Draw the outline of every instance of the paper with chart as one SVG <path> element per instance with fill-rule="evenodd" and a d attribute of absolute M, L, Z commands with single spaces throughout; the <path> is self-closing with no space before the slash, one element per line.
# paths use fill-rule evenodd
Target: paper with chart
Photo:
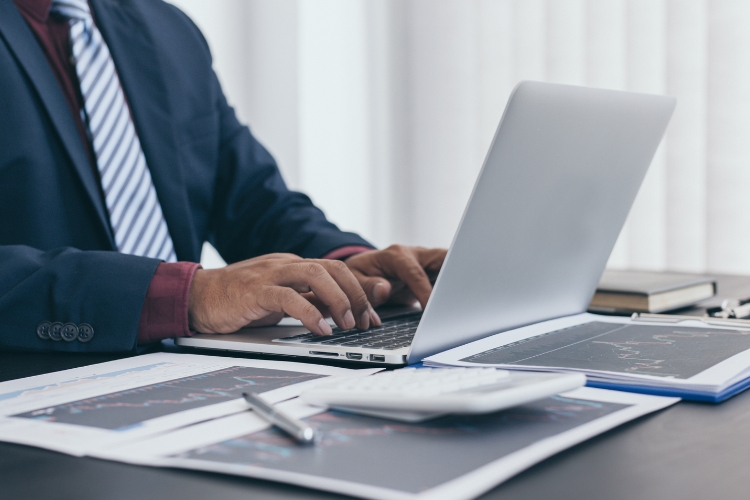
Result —
<path fill-rule="evenodd" d="M 0 383 L 0 440 L 43 447 L 78 455 L 117 443 L 141 438 L 199 422 L 248 410 L 241 398 L 242 391 L 260 392 L 269 402 L 278 402 L 298 396 L 305 388 L 330 376 L 365 376 L 379 370 L 355 370 L 300 363 L 163 353 L 156 353 L 23 379 Z"/>
<path fill-rule="evenodd" d="M 262 478 L 372 499 L 473 498 L 547 457 L 630 420 L 673 404 L 678 399 L 649 396 L 588 388 L 581 389 L 504 411 L 485 415 L 443 417 L 421 423 L 405 423 L 333 411 L 327 412 L 305 405 L 297 399 L 281 403 L 283 408 L 315 426 L 322 439 L 315 447 L 302 447 L 251 413 L 240 414 L 216 420 L 99 453 L 102 458 L 140 464 L 195 469 Z"/>
<path fill-rule="evenodd" d="M 750 330 L 727 327 L 709 326 L 698 321 L 688 321 L 667 324 L 663 323 L 635 322 L 629 318 L 584 314 L 553 320 L 498 334 L 427 358 L 425 363 L 432 366 L 493 366 L 516 369 L 555 370 L 584 372 L 590 380 L 619 381 L 654 387 L 675 387 L 699 391 L 719 391 L 747 377 L 750 369 Z"/>

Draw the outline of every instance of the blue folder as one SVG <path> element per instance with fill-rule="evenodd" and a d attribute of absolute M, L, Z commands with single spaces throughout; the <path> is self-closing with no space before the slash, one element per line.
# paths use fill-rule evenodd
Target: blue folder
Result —
<path fill-rule="evenodd" d="M 720 403 L 742 392 L 750 387 L 750 376 L 730 386 L 724 390 L 718 393 L 680 389 L 664 388 L 657 388 L 649 386 L 643 386 L 634 384 L 614 383 L 587 380 L 586 386 L 589 387 L 607 389 L 651 395 L 671 397 L 678 397 L 684 400 L 711 403 Z M 408 366 L 412 368 L 424 368 L 423 362 L 419 362 Z"/>
<path fill-rule="evenodd" d="M 587 381 L 587 386 L 597 388 L 609 389 L 653 395 L 675 397 L 679 397 L 685 400 L 712 403 L 720 403 L 750 387 L 750 377 L 738 382 L 717 393 L 711 392 L 689 390 L 666 388 L 656 388 L 648 386 L 641 386 L 633 384 L 617 383 L 612 383 L 597 381 Z"/>

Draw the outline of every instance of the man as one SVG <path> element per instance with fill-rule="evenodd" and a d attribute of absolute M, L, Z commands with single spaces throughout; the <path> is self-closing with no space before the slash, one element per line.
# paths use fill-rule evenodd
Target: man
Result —
<path fill-rule="evenodd" d="M 314 333 L 325 335 L 332 331 L 322 317 L 329 312 L 338 326 L 346 329 L 381 324 L 373 307 L 389 301 L 426 303 L 431 291 L 429 275 L 439 271 L 446 251 L 396 246 L 379 252 L 357 235 L 340 231 L 302 194 L 288 191 L 271 156 L 236 119 L 213 72 L 208 47 L 196 26 L 177 8 L 155 0 L 0 0 L 0 271 L 0 346 L 81 352 L 131 350 L 137 345 L 194 332 L 229 333 L 247 325 L 272 325 L 285 314 L 298 318 Z M 203 241 L 211 242 L 231 265 L 221 270 L 202 270 L 197 263 Z"/>

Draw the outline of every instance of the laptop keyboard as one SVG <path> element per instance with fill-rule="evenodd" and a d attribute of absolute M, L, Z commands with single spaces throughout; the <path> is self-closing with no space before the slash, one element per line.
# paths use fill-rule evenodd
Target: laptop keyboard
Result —
<path fill-rule="evenodd" d="M 335 327 L 331 336 L 321 336 L 309 333 L 284 338 L 274 339 L 273 342 L 331 346 L 358 347 L 374 349 L 393 350 L 408 347 L 412 341 L 421 317 L 421 312 L 384 321 L 382 326 L 371 328 L 367 330 L 343 330 Z"/>

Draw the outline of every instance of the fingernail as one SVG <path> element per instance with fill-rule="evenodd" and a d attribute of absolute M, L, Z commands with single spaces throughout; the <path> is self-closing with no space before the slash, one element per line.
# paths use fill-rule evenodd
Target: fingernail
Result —
<path fill-rule="evenodd" d="M 370 308 L 369 311 L 370 318 L 371 322 L 372 325 L 377 326 L 382 326 L 382 321 L 381 319 L 374 309 Z"/>
<path fill-rule="evenodd" d="M 374 285 L 373 290 L 373 296 L 377 302 L 384 302 L 387 298 L 387 292 L 385 291 L 385 287 L 384 283 L 379 281 Z"/>
<path fill-rule="evenodd" d="M 347 311 L 344 316 L 344 327 L 347 329 L 352 329 L 356 326 L 354 318 L 351 310 L 347 310 Z"/>
<path fill-rule="evenodd" d="M 365 311 L 361 316 L 361 325 L 362 329 L 368 329 L 370 325 L 370 316 L 369 311 Z"/>
<path fill-rule="evenodd" d="M 322 335 L 331 335 L 332 333 L 332 329 L 330 325 L 324 320 L 326 319 L 321 319 L 318 324 L 318 326 L 319 330 Z"/>

